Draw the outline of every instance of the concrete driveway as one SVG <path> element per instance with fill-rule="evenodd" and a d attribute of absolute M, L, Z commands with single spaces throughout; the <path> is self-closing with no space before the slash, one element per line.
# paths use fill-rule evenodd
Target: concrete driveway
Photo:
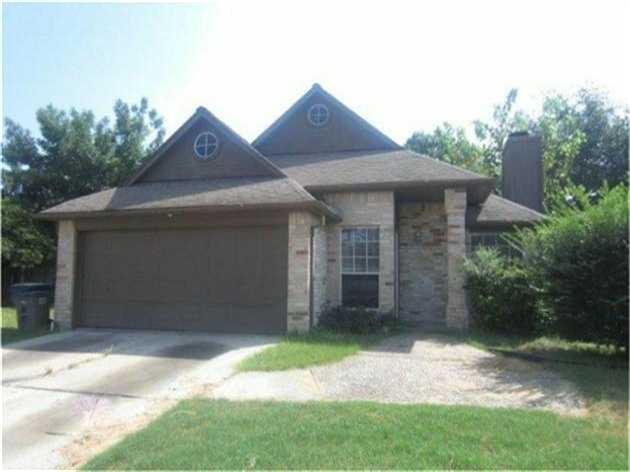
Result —
<path fill-rule="evenodd" d="M 274 338 L 261 336 L 215 335 L 194 333 L 83 329 L 70 332 L 51 335 L 10 345 L 2 350 L 3 374 L 3 468 L 67 468 L 75 466 L 130 432 L 144 425 L 178 400 L 196 394 L 206 394 L 233 374 L 235 365 L 243 358 L 275 342 Z"/>

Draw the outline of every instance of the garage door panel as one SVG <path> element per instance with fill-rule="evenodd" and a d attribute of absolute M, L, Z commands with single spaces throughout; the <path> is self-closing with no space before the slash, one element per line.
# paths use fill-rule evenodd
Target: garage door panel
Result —
<path fill-rule="evenodd" d="M 206 302 L 210 304 L 232 303 L 238 295 L 235 277 L 236 268 L 234 266 L 234 261 L 236 254 L 236 241 L 235 230 L 229 233 L 225 231 L 218 230 L 211 232 L 207 235 L 206 243 L 209 250 L 205 252 L 204 264 L 202 272 L 205 276 L 206 283 L 204 285 L 205 290 Z"/>
<path fill-rule="evenodd" d="M 193 330 L 225 332 L 280 333 L 286 329 L 286 289 L 287 227 L 262 227 L 197 230 L 128 231 L 90 232 L 80 234 L 80 272 L 78 298 L 79 315 L 78 324 L 84 326 L 126 328 Z"/>

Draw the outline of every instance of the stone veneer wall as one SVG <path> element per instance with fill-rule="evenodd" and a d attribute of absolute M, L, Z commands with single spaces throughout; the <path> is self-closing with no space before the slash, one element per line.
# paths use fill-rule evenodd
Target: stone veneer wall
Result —
<path fill-rule="evenodd" d="M 319 222 L 311 213 L 303 211 L 289 213 L 288 233 L 288 278 L 287 301 L 287 332 L 307 332 L 310 326 L 311 265 L 311 228 Z"/>
<path fill-rule="evenodd" d="M 448 285 L 447 326 L 460 330 L 468 329 L 469 317 L 465 290 L 464 286 L 465 280 L 465 275 L 463 271 L 463 264 L 466 254 L 466 231 L 465 222 L 467 202 L 466 189 L 445 189 L 444 200 L 447 217 L 447 229 Z"/>
<path fill-rule="evenodd" d="M 324 194 L 322 200 L 337 210 L 342 215 L 343 220 L 340 224 L 327 226 L 327 248 L 328 252 L 327 267 L 328 278 L 327 289 L 327 300 L 333 307 L 341 304 L 341 260 L 340 245 L 342 228 L 357 226 L 378 226 L 380 238 L 379 297 L 379 310 L 383 312 L 393 311 L 395 307 L 395 247 L 394 236 L 395 210 L 394 193 L 390 191 L 378 192 L 340 192 Z"/>
<path fill-rule="evenodd" d="M 77 234 L 74 221 L 68 220 L 59 221 L 58 228 L 57 263 L 55 290 L 55 312 L 54 317 L 57 327 L 61 329 L 70 329 L 73 324 L 74 289 L 76 265 L 77 243 Z"/>
<path fill-rule="evenodd" d="M 399 247 L 399 309 L 400 317 L 405 320 L 445 324 L 448 294 L 447 233 L 447 216 L 443 202 L 414 202 L 412 203 L 400 203 L 398 209 Z"/>

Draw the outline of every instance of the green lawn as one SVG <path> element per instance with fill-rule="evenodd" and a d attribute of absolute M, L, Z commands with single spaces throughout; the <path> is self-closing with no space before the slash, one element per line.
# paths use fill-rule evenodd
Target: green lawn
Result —
<path fill-rule="evenodd" d="M 48 333 L 48 331 L 34 332 L 29 332 L 19 331 L 17 328 L 18 325 L 16 308 L 10 307 L 2 307 L 2 317 L 1 340 L 2 345 L 4 345 L 23 340 L 43 335 Z"/>
<path fill-rule="evenodd" d="M 384 334 L 364 335 L 357 335 L 342 333 L 338 333 L 322 330 L 314 330 L 307 334 L 285 336 L 276 346 L 269 348 L 242 361 L 238 366 L 240 371 L 271 371 L 301 368 L 335 362 L 339 361 L 346 357 L 356 353 L 365 347 L 383 339 Z"/>
<path fill-rule="evenodd" d="M 563 417 L 549 412 L 468 407 L 393 405 L 354 402 L 332 403 L 229 402 L 197 399 L 184 401 L 141 431 L 132 435 L 86 464 L 84 469 L 117 469 L 121 470 L 172 469 L 479 469 L 626 469 L 628 458 L 626 435 L 597 420 Z"/>
<path fill-rule="evenodd" d="M 627 353 L 618 351 L 608 346 L 599 346 L 593 343 L 573 342 L 551 337 L 544 337 L 530 339 L 473 333 L 468 342 L 478 347 L 508 354 L 514 352 L 532 355 L 545 360 L 542 365 L 574 383 L 586 401 L 591 416 L 613 420 L 620 427 L 626 430 L 628 415 L 628 360 Z"/>

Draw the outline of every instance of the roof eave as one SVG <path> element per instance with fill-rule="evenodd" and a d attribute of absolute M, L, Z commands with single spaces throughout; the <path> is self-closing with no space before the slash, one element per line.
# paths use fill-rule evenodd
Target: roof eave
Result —
<path fill-rule="evenodd" d="M 307 210 L 323 216 L 334 222 L 342 221 L 340 215 L 328 206 L 317 200 L 314 199 L 310 201 L 286 203 L 257 204 L 241 205 L 198 206 L 194 207 L 174 207 L 139 209 L 111 210 L 81 211 L 73 212 L 44 212 L 33 215 L 35 219 L 46 221 L 56 221 L 89 218 L 111 217 L 136 215 L 140 216 L 145 215 L 150 215 L 174 213 L 220 213 L 245 211 L 284 210 L 288 211 L 293 210 Z"/>
<path fill-rule="evenodd" d="M 315 185 L 304 185 L 304 188 L 311 193 L 339 192 L 352 191 L 375 191 L 398 190 L 420 188 L 466 188 L 475 187 L 481 191 L 479 201 L 484 201 L 491 192 L 494 182 L 491 178 L 480 177 L 466 180 L 450 179 L 426 181 L 398 181 L 380 182 L 349 184 Z"/>
<path fill-rule="evenodd" d="M 468 222 L 466 223 L 467 229 L 470 230 L 492 231 L 493 230 L 508 231 L 517 228 L 532 227 L 541 222 L 539 221 L 517 221 L 495 220 L 496 221 Z"/>

